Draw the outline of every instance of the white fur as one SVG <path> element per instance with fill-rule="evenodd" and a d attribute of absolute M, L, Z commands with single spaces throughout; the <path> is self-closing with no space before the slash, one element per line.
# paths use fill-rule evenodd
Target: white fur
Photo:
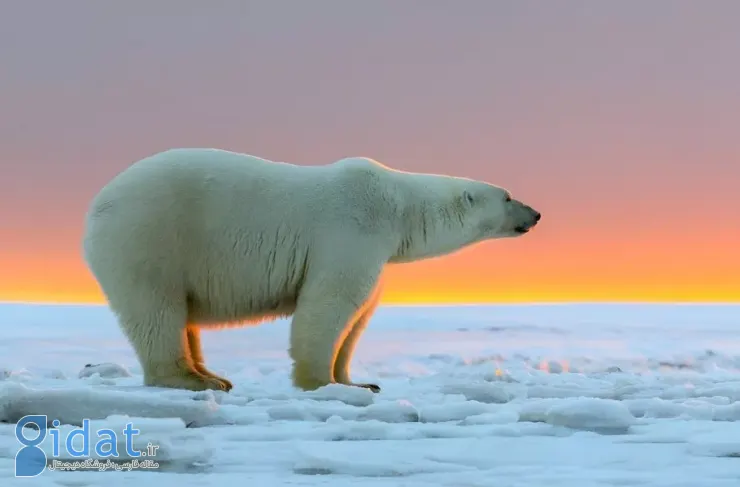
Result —
<path fill-rule="evenodd" d="M 95 196 L 87 215 L 83 255 L 140 360 L 147 385 L 201 390 L 206 388 L 229 390 L 232 384 L 205 369 L 200 349 L 199 328 L 260 321 L 292 315 L 290 347 L 294 385 L 307 391 L 334 382 L 349 384 L 352 353 L 377 304 L 380 293 L 380 277 L 385 265 L 444 255 L 486 239 L 516 236 L 515 226 L 534 226 L 536 212 L 518 201 L 507 201 L 508 192 L 496 186 L 463 178 L 396 171 L 366 158 L 349 158 L 323 166 L 303 166 L 268 161 L 252 156 L 214 149 L 172 149 L 141 160 L 118 175 Z M 373 384 L 355 384 L 377 390 Z"/>

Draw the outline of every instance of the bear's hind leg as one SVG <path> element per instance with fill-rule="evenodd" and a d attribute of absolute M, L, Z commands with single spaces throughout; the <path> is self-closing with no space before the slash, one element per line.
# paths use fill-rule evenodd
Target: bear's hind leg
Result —
<path fill-rule="evenodd" d="M 156 305 L 150 298 L 147 306 L 143 306 L 132 312 L 118 312 L 119 325 L 133 347 L 143 369 L 145 386 L 183 389 L 197 391 L 209 389 L 216 390 L 224 390 L 224 384 L 220 381 L 202 374 L 195 369 L 190 353 L 185 325 L 187 316 L 186 306 L 180 306 L 161 301 Z"/>
<path fill-rule="evenodd" d="M 204 360 L 202 354 L 200 338 L 200 330 L 197 326 L 191 325 L 187 327 L 187 338 L 190 356 L 192 360 L 195 370 L 204 376 L 212 378 L 221 382 L 225 391 L 229 391 L 233 388 L 233 384 L 228 380 L 213 373 L 206 368 L 204 364 Z"/>

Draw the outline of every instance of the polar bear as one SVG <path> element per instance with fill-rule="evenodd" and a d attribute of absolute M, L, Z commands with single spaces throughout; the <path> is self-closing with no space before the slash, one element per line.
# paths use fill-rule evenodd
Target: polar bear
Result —
<path fill-rule="evenodd" d="M 218 149 L 188 148 L 168 150 L 137 161 L 107 183 L 93 199 L 86 215 L 83 242 L 84 258 L 142 366 L 145 385 L 192 390 L 231 390 L 232 383 L 205 368 L 199 335 L 201 329 L 259 322 L 292 316 L 289 349 L 294 387 L 307 391 L 335 382 L 380 391 L 376 384 L 352 383 L 349 366 L 356 346 L 379 301 L 384 266 L 441 256 L 485 240 L 521 236 L 539 222 L 541 213 L 513 198 L 505 189 L 483 182 L 458 177 L 397 171 L 369 158 L 353 157 L 320 166 L 301 166 Z"/>

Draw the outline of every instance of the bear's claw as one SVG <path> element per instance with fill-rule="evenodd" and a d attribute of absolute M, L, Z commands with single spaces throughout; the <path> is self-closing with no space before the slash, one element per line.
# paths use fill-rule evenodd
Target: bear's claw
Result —
<path fill-rule="evenodd" d="M 184 375 L 177 375 L 153 378 L 146 380 L 146 386 L 181 389 L 196 391 L 210 390 L 227 392 L 234 386 L 228 381 L 215 376 L 207 376 L 195 373 L 191 373 Z"/>
<path fill-rule="evenodd" d="M 229 380 L 213 375 L 208 375 L 208 379 L 215 381 L 219 384 L 219 389 L 213 389 L 216 390 L 220 390 L 228 392 L 233 388 L 233 384 Z"/>
<path fill-rule="evenodd" d="M 224 390 L 227 392 L 233 389 L 233 383 L 227 379 L 218 377 L 218 378 L 224 385 Z"/>
<path fill-rule="evenodd" d="M 360 384 L 352 384 L 358 387 L 365 388 L 370 390 L 374 393 L 380 393 L 381 389 L 378 385 L 370 383 L 364 383 Z"/>
<path fill-rule="evenodd" d="M 211 372 L 201 363 L 195 363 L 194 366 L 196 371 L 201 375 L 207 378 L 217 381 L 221 383 L 221 389 L 227 392 L 233 389 L 233 384 L 229 380 L 219 376 Z"/>

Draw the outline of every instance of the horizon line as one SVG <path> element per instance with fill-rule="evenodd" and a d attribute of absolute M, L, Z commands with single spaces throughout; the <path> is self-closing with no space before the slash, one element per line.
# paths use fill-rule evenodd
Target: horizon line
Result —
<path fill-rule="evenodd" d="M 641 305 L 664 306 L 740 306 L 740 301 L 675 301 L 657 300 L 653 301 L 629 300 L 559 300 L 555 301 L 505 301 L 467 302 L 412 302 L 406 303 L 392 302 L 379 304 L 377 308 L 413 308 L 436 307 L 499 307 L 554 306 L 618 305 L 629 306 Z M 109 308 L 108 303 L 94 302 L 37 301 L 8 301 L 0 300 L 0 306 L 84 307 L 96 307 Z"/>

